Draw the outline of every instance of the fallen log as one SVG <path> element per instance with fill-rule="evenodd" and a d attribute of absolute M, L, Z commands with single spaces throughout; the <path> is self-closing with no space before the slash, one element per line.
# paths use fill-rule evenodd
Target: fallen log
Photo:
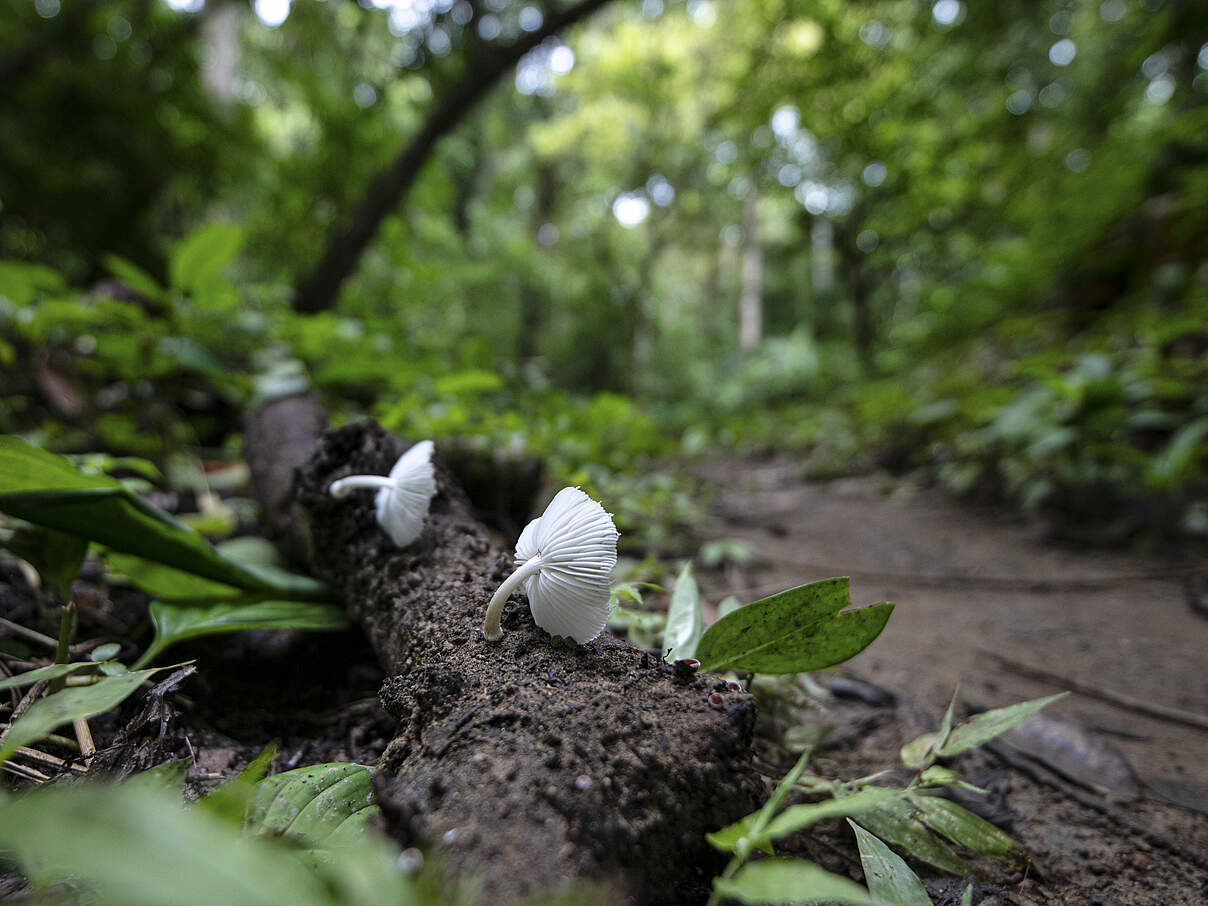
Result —
<path fill-rule="evenodd" d="M 761 786 L 748 761 L 755 710 L 752 698 L 713 677 L 675 671 L 653 654 L 607 634 L 582 647 L 562 648 L 533 624 L 522 595 L 513 595 L 503 616 L 504 638 L 497 644 L 485 642 L 479 629 L 490 597 L 512 568 L 508 553 L 494 545 L 453 477 L 437 462 L 437 491 L 423 534 L 400 551 L 377 525 L 369 492 L 334 500 L 326 490 L 333 480 L 351 474 L 386 474 L 406 445 L 374 423 L 360 423 L 325 433 L 296 475 L 285 504 L 313 572 L 332 587 L 365 633 L 389 677 L 379 693 L 385 709 L 399 721 L 398 734 L 382 757 L 375 787 L 391 835 L 403 846 L 437 846 L 447 867 L 458 877 L 478 876 L 488 903 L 512 902 L 536 892 L 592 885 L 602 903 L 702 903 L 721 864 L 703 837 L 757 807 Z M 248 439 L 282 436 L 261 426 L 280 422 L 270 406 L 253 416 Z M 278 448 L 274 458 L 298 462 L 297 453 Z M 252 463 L 267 462 L 262 449 L 248 455 Z M 267 478 L 256 483 L 263 501 Z"/>

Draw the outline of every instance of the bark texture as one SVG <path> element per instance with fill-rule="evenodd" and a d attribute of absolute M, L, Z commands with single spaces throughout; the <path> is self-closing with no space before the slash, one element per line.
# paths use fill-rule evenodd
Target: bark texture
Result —
<path fill-rule="evenodd" d="M 659 659 L 607 634 L 584 647 L 561 648 L 533 624 L 522 596 L 512 598 L 503 617 L 504 639 L 492 645 L 478 631 L 491 594 L 512 567 L 506 552 L 492 543 L 463 492 L 437 461 L 438 492 L 422 536 L 406 549 L 396 549 L 375 523 L 371 491 L 336 501 L 325 490 L 334 479 L 356 473 L 385 474 L 406 446 L 374 423 L 360 423 L 326 433 L 294 481 L 295 528 L 304 536 L 313 572 L 336 589 L 390 675 L 380 692 L 383 705 L 399 722 L 398 734 L 381 760 L 376 789 L 392 834 L 403 845 L 438 845 L 455 875 L 480 875 L 488 903 L 512 902 L 539 891 L 590 883 L 607 903 L 701 903 L 720 864 L 702 836 L 757 808 L 761 785 L 749 765 L 748 749 L 755 715 L 753 700 L 713 677 L 678 674 Z"/>

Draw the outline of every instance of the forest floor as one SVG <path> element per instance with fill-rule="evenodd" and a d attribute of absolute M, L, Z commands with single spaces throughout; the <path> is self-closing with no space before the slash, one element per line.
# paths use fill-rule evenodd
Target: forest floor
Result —
<path fill-rule="evenodd" d="M 1138 703 L 1208 717 L 1208 619 L 1192 605 L 1202 593 L 1203 561 L 1075 550 L 1045 540 L 1037 528 L 1001 513 L 969 507 L 911 481 L 873 475 L 819 482 L 805 480 L 799 462 L 747 461 L 719 463 L 704 472 L 718 490 L 711 511 L 710 537 L 746 540 L 755 552 L 752 562 L 703 579 L 711 600 L 733 593 L 746 602 L 824 576 L 849 575 L 856 607 L 888 599 L 898 605 L 882 637 L 840 671 L 874 685 L 862 695 L 874 700 L 878 686 L 897 697 L 892 713 L 864 720 L 871 733 L 833 745 L 821 761 L 844 777 L 894 766 L 898 747 L 919 732 L 934 730 L 955 687 L 968 710 L 998 707 L 1072 688 L 1122 694 L 1131 700 L 1113 703 L 1074 691 L 975 763 L 997 777 L 1006 822 L 1034 859 L 1034 876 L 1022 885 L 1012 884 L 986 903 L 1203 903 L 1208 898 L 1208 730 L 1139 712 Z M 1039 680 L 1028 668 L 1056 675 Z"/>
<path fill-rule="evenodd" d="M 1075 550 L 1045 541 L 1036 529 L 1004 514 L 965 506 L 909 480 L 864 475 L 822 482 L 805 480 L 800 463 L 776 459 L 717 462 L 702 474 L 715 489 L 705 536 L 748 541 L 755 555 L 749 563 L 701 572 L 702 591 L 713 602 L 732 592 L 745 602 L 825 576 L 850 575 L 855 606 L 888 599 L 898 606 L 881 638 L 840 670 L 815 675 L 831 697 L 784 711 L 769 701 L 757 729 L 756 761 L 770 778 L 782 773 L 794 759 L 776 740 L 788 722 L 819 719 L 837 726 L 813 758 L 812 770 L 828 779 L 853 778 L 896 766 L 901 744 L 936 727 L 955 686 L 960 686 L 960 716 L 1084 685 L 1192 715 L 1208 715 L 1208 620 L 1190 604 L 1203 601 L 1202 563 Z M 1201 904 L 1208 901 L 1208 731 L 1075 692 L 1003 741 L 961 757 L 954 766 L 991 795 L 960 800 L 1016 837 L 1030 857 L 1023 865 L 976 861 L 974 902 L 983 906 Z M 195 757 L 188 786 L 194 796 L 227 778 L 271 741 L 280 743 L 272 771 L 327 761 L 376 762 L 394 731 L 375 694 L 384 677 L 361 634 L 259 633 L 197 641 L 179 648 L 175 657 L 197 658 L 200 666 L 174 704 L 170 724 L 101 756 L 117 776 L 169 757 Z M 130 639 L 144 620 L 145 596 L 108 587 L 93 562 L 78 589 L 82 633 Z M 839 825 L 816 829 L 788 847 L 832 870 L 862 876 L 849 831 Z M 0 569 L 0 616 L 50 632 L 55 629 L 19 570 Z M 93 723 L 102 748 L 118 728 L 142 730 L 141 703 L 133 702 Z M 955 906 L 966 883 L 916 865 L 937 905 Z M 22 890 L 19 878 L 0 878 L 0 898 Z M 1043 682 L 1020 672 L 1030 666 L 1061 677 Z"/>

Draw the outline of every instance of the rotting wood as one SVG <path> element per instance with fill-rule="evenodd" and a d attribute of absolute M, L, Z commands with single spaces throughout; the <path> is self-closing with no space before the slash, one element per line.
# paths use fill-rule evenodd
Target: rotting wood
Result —
<path fill-rule="evenodd" d="M 396 549 L 374 521 L 371 493 L 337 501 L 326 493 L 330 481 L 348 474 L 386 473 L 406 445 L 371 422 L 327 432 L 297 476 L 291 501 L 313 572 L 335 589 L 390 674 L 379 697 L 401 726 L 381 761 L 375 788 L 391 834 L 402 846 L 435 845 L 453 874 L 480 876 L 488 903 L 511 902 L 535 892 L 589 882 L 610 903 L 690 903 L 703 901 L 720 863 L 703 836 L 757 808 L 763 783 L 750 766 L 749 747 L 756 709 L 750 695 L 728 691 L 715 677 L 674 675 L 658 656 L 608 635 L 576 649 L 559 647 L 533 623 L 520 596 L 513 597 L 504 616 L 504 641 L 490 645 L 478 630 L 507 553 L 491 543 L 465 496 L 437 460 L 438 493 L 422 537 L 405 550 Z M 726 695 L 722 710 L 709 705 L 714 690 Z"/>

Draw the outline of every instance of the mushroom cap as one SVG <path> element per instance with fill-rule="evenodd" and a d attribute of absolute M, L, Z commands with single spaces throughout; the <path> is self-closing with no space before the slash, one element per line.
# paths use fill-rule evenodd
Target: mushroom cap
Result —
<path fill-rule="evenodd" d="M 611 572 L 616 565 L 618 532 L 609 513 L 580 489 L 568 487 L 558 493 L 542 515 L 528 524 L 517 541 L 516 556 L 518 565 L 535 557 L 540 559 L 540 570 L 524 582 L 535 624 L 554 635 L 566 636 L 583 645 L 601 633 L 608 619 Z"/>
<path fill-rule="evenodd" d="M 388 474 L 393 486 L 380 489 L 375 496 L 376 519 L 398 547 L 406 547 L 418 538 L 428 513 L 431 499 L 436 493 L 434 469 L 431 460 L 434 448 L 432 441 L 426 440 L 415 444 L 399 458 Z"/>

